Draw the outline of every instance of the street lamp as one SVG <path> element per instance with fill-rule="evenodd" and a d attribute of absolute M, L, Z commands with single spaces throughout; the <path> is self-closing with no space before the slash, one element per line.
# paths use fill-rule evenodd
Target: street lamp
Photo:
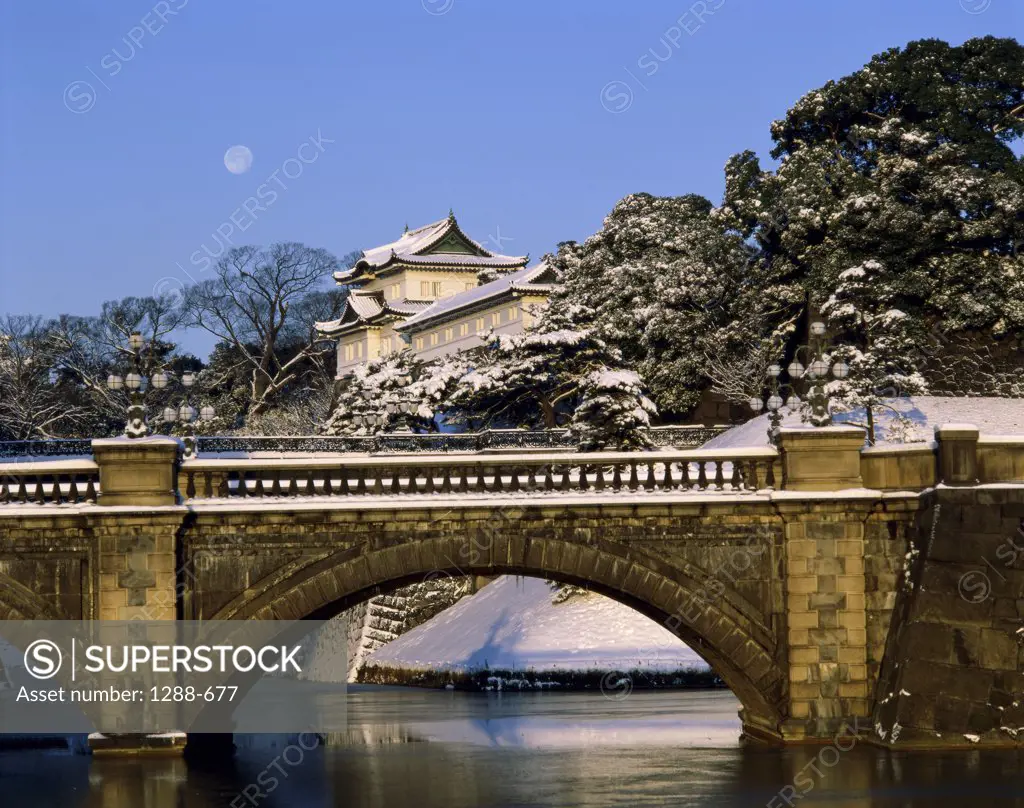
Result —
<path fill-rule="evenodd" d="M 831 422 L 825 384 L 830 375 L 836 379 L 845 379 L 851 371 L 845 362 L 837 361 L 830 366 L 826 352 L 825 336 L 827 329 L 822 321 L 814 321 L 809 325 L 810 343 L 797 348 L 793 359 L 785 369 L 791 383 L 781 385 L 778 380 L 782 372 L 780 363 L 772 363 L 766 371 L 768 394 L 767 401 L 758 396 L 750 397 L 748 404 L 756 414 L 766 407 L 770 413 L 769 439 L 774 444 L 778 443 L 782 418 L 780 410 L 784 407 L 792 411 L 798 410 L 804 403 L 796 393 L 793 384 L 802 378 L 808 386 L 808 401 L 811 406 L 810 422 L 815 426 L 829 426 Z"/>
<path fill-rule="evenodd" d="M 129 336 L 129 341 L 132 369 L 124 378 L 117 374 L 110 374 L 107 379 L 107 388 L 113 391 L 119 391 L 126 388 L 130 391 L 130 403 L 127 413 L 127 421 L 124 434 L 129 438 L 142 438 L 150 435 L 142 394 L 146 385 L 146 379 L 142 374 L 141 353 L 145 343 L 140 333 L 136 331 Z"/>
<path fill-rule="evenodd" d="M 180 421 L 186 432 L 183 438 L 185 460 L 197 457 L 197 437 L 195 433 L 195 423 L 198 411 L 192 406 L 191 399 L 192 390 L 196 382 L 196 373 L 188 371 L 183 373 L 180 380 L 185 392 L 185 398 L 178 407 L 168 406 L 163 410 L 163 420 L 170 424 Z M 212 421 L 216 413 L 214 407 L 210 405 L 203 405 L 198 412 L 199 421 Z M 159 375 L 163 376 L 163 387 L 167 387 L 169 380 L 162 371 Z M 154 375 L 154 385 L 156 385 L 156 375 Z"/>
<path fill-rule="evenodd" d="M 769 427 L 767 432 L 770 443 L 777 446 L 781 429 L 782 417 L 781 410 L 786 407 L 792 410 L 796 409 L 800 403 L 800 399 L 792 392 L 784 399 L 785 391 L 790 389 L 790 385 L 780 384 L 779 379 L 782 370 L 780 365 L 774 363 L 767 369 L 766 378 L 766 385 L 768 392 L 766 400 L 759 396 L 752 396 L 747 403 L 756 414 L 766 408 L 769 414 Z"/>
<path fill-rule="evenodd" d="M 830 366 L 826 352 L 826 325 L 820 321 L 814 321 L 809 325 L 810 344 L 798 346 L 793 359 L 786 369 L 791 384 L 779 385 L 778 378 L 781 374 L 781 366 L 774 362 L 768 369 L 767 374 L 770 391 L 768 400 L 764 404 L 773 415 L 769 435 L 773 443 L 777 442 L 781 419 L 778 413 L 782 406 L 794 411 L 804 404 L 793 388 L 793 383 L 802 379 L 808 388 L 808 401 L 811 406 L 810 424 L 818 427 L 831 425 L 831 421 L 825 384 L 830 375 L 836 379 L 845 379 L 851 370 L 845 362 L 837 361 Z M 749 403 L 754 412 L 759 412 L 763 404 L 759 397 L 753 397 Z M 788 387 L 790 394 L 782 401 L 782 391 Z M 801 361 L 801 357 L 806 361 L 806 365 Z"/>

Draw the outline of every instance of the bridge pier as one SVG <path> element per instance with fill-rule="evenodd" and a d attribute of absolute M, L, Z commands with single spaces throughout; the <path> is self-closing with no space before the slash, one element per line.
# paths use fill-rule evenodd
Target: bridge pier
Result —
<path fill-rule="evenodd" d="M 852 723 L 870 716 L 867 644 L 864 532 L 873 504 L 856 498 L 837 500 L 835 492 L 825 498 L 778 501 L 777 508 L 784 522 L 787 642 L 789 691 L 788 716 L 781 727 L 785 741 L 830 738 Z M 862 430 L 848 426 L 811 430 L 783 430 L 781 437 L 786 490 L 830 492 L 861 488 L 860 453 L 864 439 Z"/>
<path fill-rule="evenodd" d="M 177 504 L 176 473 L 179 442 L 171 438 L 156 437 L 141 439 L 122 438 L 93 441 L 94 456 L 99 468 L 100 486 L 99 505 L 115 509 L 97 517 L 92 532 L 98 540 L 99 562 L 95 616 L 103 620 L 175 620 L 177 611 L 177 535 L 186 509 Z"/>

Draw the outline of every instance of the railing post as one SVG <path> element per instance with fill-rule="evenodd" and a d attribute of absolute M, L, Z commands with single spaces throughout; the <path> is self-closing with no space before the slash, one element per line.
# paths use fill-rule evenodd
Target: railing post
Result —
<path fill-rule="evenodd" d="M 99 467 L 100 483 L 99 506 L 122 506 L 126 505 L 155 506 L 173 505 L 177 503 L 177 466 L 180 444 L 176 439 L 158 436 L 138 439 L 120 438 L 92 440 L 92 447 L 94 458 Z"/>
<path fill-rule="evenodd" d="M 938 450 L 938 481 L 950 486 L 964 486 L 978 484 L 978 450 L 979 428 L 971 424 L 946 424 L 935 427 L 935 434 Z"/>
<path fill-rule="evenodd" d="M 847 426 L 834 426 L 811 428 L 782 428 L 780 434 L 784 486 L 776 484 L 776 488 L 799 491 L 828 491 L 863 487 L 860 452 L 864 445 L 865 433 L 862 428 Z"/>

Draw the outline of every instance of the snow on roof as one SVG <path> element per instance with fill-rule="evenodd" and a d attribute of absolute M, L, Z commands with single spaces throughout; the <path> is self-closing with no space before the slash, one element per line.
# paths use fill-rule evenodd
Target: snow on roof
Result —
<path fill-rule="evenodd" d="M 340 284 L 352 281 L 369 269 L 378 269 L 396 262 L 419 264 L 438 264 L 462 266 L 488 266 L 507 267 L 524 265 L 527 257 L 506 256 L 490 252 L 462 231 L 453 214 L 446 218 L 408 231 L 395 241 L 363 251 L 362 257 L 349 269 L 335 273 L 334 277 Z M 477 254 L 434 252 L 428 252 L 450 234 L 454 233 L 475 249 Z"/>
<path fill-rule="evenodd" d="M 935 426 L 953 423 L 969 423 L 978 426 L 982 435 L 1024 435 L 1024 399 L 1015 398 L 930 396 L 915 396 L 889 400 L 891 407 L 879 408 L 875 413 L 877 445 L 932 441 Z M 769 416 L 762 414 L 717 436 L 704 444 L 702 448 L 717 449 L 768 446 Z M 866 420 L 863 408 L 833 416 L 835 423 L 863 424 Z M 783 417 L 783 426 L 804 426 L 798 414 L 785 410 Z"/>
<path fill-rule="evenodd" d="M 347 299 L 343 311 L 337 320 L 314 323 L 317 332 L 326 337 L 336 336 L 343 330 L 361 324 L 372 322 L 383 315 L 394 315 L 405 317 L 416 314 L 430 304 L 423 301 L 410 301 L 406 299 L 399 301 L 387 301 L 381 291 L 371 292 L 353 290 Z"/>
<path fill-rule="evenodd" d="M 512 292 L 531 292 L 544 295 L 552 290 L 552 283 L 539 282 L 550 272 L 549 266 L 543 262 L 532 267 L 525 268 L 507 274 L 493 281 L 437 301 L 400 325 L 396 330 L 414 330 L 438 319 L 452 316 L 457 312 L 496 297 Z"/>

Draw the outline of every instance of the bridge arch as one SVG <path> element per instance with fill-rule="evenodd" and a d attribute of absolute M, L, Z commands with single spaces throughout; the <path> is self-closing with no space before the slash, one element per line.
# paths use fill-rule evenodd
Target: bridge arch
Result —
<path fill-rule="evenodd" d="M 757 616 L 757 609 L 732 588 L 722 587 L 710 598 L 705 584 L 713 575 L 688 565 L 687 573 L 619 543 L 599 540 L 587 544 L 552 536 L 490 535 L 484 543 L 470 531 L 454 536 L 412 539 L 381 546 L 371 541 L 349 546 L 314 560 L 302 560 L 286 564 L 257 596 L 251 589 L 236 596 L 208 619 L 328 619 L 362 601 L 434 575 L 485 575 L 516 574 L 546 578 L 584 586 L 627 605 L 658 622 L 691 647 L 720 676 L 742 704 L 741 716 L 746 734 L 767 739 L 779 739 L 787 695 L 785 665 L 778 661 L 776 638 Z"/>
<path fill-rule="evenodd" d="M 4 573 L 0 573 L 0 620 L 65 620 L 69 617 L 56 605 L 48 601 L 28 587 L 20 583 Z"/>

